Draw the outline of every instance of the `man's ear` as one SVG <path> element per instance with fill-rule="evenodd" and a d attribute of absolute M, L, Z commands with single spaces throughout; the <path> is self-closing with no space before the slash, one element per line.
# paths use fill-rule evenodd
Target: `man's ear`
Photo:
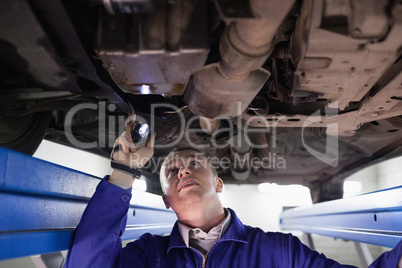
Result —
<path fill-rule="evenodd" d="M 163 200 L 165 205 L 166 209 L 169 209 L 171 207 L 166 194 L 163 194 L 162 197 Z"/>
<path fill-rule="evenodd" d="M 217 177 L 216 180 L 217 180 L 216 191 L 219 193 L 223 192 L 223 180 L 221 178 Z"/>

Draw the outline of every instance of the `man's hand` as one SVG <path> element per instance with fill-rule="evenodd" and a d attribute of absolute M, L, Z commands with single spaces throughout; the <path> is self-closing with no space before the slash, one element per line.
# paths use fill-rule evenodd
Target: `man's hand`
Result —
<path fill-rule="evenodd" d="M 119 150 L 115 151 L 112 156 L 115 161 L 122 163 L 132 168 L 142 168 L 149 160 L 153 156 L 153 151 L 155 136 L 156 135 L 152 134 L 146 144 L 140 148 L 136 148 L 134 144 L 132 139 L 131 134 L 135 125 L 135 119 L 132 115 L 126 125 L 126 129 L 116 140 L 114 146 L 121 145 L 123 151 Z"/>
<path fill-rule="evenodd" d="M 114 161 L 116 161 L 126 165 L 132 168 L 142 168 L 149 160 L 152 157 L 155 138 L 155 134 L 153 133 L 145 145 L 139 148 L 136 148 L 133 142 L 131 137 L 131 133 L 135 124 L 135 118 L 136 117 L 132 116 L 128 119 L 128 123 L 126 125 L 126 130 L 116 140 L 114 146 L 121 145 L 123 151 L 119 150 L 115 151 L 112 156 Z M 117 185 L 126 187 L 128 188 L 132 186 L 134 179 L 131 175 L 122 171 L 114 169 L 111 174 L 108 181 Z"/>

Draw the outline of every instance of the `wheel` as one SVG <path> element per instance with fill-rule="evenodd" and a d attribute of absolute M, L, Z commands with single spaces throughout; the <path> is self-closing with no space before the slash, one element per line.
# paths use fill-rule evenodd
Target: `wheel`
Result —
<path fill-rule="evenodd" d="M 45 112 L 40 112 L 26 115 L 19 117 L 4 116 L 0 115 L 0 147 L 4 147 L 18 151 L 26 154 L 33 155 L 40 144 L 49 125 L 52 114 L 51 110 Z"/>
<path fill-rule="evenodd" d="M 310 187 L 310 191 L 312 200 L 313 203 L 317 203 L 334 200 L 343 198 L 343 192 L 344 194 L 343 187 L 344 182 L 337 182 L 333 183 L 325 182 L 321 182 L 318 184 L 314 185 L 314 187 Z"/>
<path fill-rule="evenodd" d="M 159 177 L 159 176 L 149 172 L 145 171 L 143 174 L 145 178 L 147 187 L 147 192 L 150 193 L 158 195 L 162 195 L 163 193 L 160 182 Z"/>

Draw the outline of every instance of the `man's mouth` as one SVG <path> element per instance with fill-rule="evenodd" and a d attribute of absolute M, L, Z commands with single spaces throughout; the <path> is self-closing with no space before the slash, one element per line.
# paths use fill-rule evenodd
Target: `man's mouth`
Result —
<path fill-rule="evenodd" d="M 183 181 L 179 186 L 179 192 L 183 189 L 189 187 L 191 187 L 197 185 L 199 184 L 192 180 L 186 180 L 188 181 Z"/>

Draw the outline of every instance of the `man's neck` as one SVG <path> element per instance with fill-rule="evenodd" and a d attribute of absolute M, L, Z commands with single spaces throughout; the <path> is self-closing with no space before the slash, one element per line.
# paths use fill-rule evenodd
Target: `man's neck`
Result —
<path fill-rule="evenodd" d="M 201 207 L 193 207 L 185 211 L 181 211 L 180 214 L 177 214 L 178 220 L 183 224 L 191 228 L 199 228 L 205 232 L 208 233 L 211 229 L 219 224 L 224 220 L 226 216 L 222 205 L 220 203 L 217 205 L 209 208 Z"/>

